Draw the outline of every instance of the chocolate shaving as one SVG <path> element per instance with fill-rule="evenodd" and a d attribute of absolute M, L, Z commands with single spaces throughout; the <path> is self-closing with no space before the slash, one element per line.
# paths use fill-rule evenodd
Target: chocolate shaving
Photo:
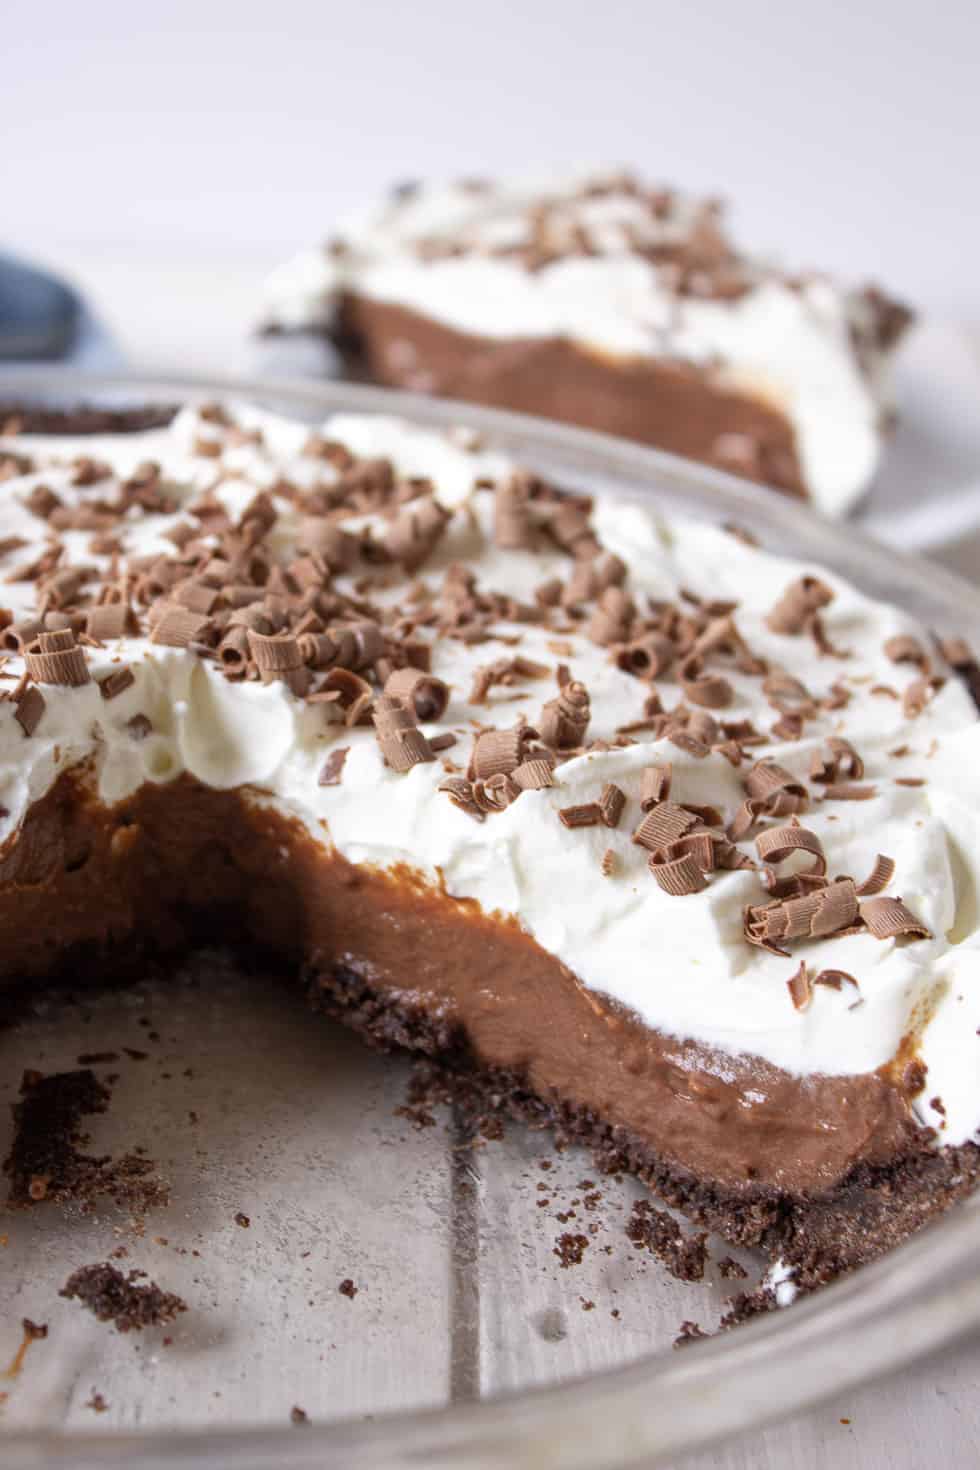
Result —
<path fill-rule="evenodd" d="M 806 686 L 798 679 L 782 671 L 776 671 L 766 676 L 762 684 L 762 692 L 771 706 L 784 715 L 795 716 L 805 719 L 816 713 L 815 701 Z"/>
<path fill-rule="evenodd" d="M 527 724 L 519 723 L 509 730 L 494 729 L 482 731 L 475 740 L 468 773 L 471 780 L 476 779 L 486 780 L 498 773 L 510 774 L 523 762 L 529 745 L 534 737 L 534 732 Z"/>
<path fill-rule="evenodd" d="M 37 728 L 46 708 L 46 703 L 43 696 L 34 685 L 25 688 L 15 700 L 15 718 L 20 725 L 26 737 L 31 737 Z"/>
<path fill-rule="evenodd" d="M 647 766 L 641 771 L 640 782 L 640 807 L 645 812 L 649 812 L 651 808 L 668 799 L 670 792 L 672 776 L 672 766 L 668 764 Z"/>
<path fill-rule="evenodd" d="M 425 737 L 415 724 L 413 717 L 403 703 L 382 694 L 374 703 L 373 720 L 381 753 L 386 765 L 400 773 L 405 773 L 417 764 L 435 761 L 435 755 Z"/>
<path fill-rule="evenodd" d="M 861 801 L 873 799 L 877 794 L 877 788 L 871 785 L 861 785 L 844 782 L 836 782 L 826 786 L 822 794 L 822 799 L 831 801 L 836 800 Z"/>
<path fill-rule="evenodd" d="M 600 805 L 596 802 L 592 802 L 559 809 L 558 815 L 564 827 L 573 828 L 599 825 L 602 815 Z"/>
<path fill-rule="evenodd" d="M 834 645 L 827 633 L 821 615 L 815 611 L 806 622 L 806 631 L 810 633 L 818 652 L 822 656 L 843 659 L 850 657 L 850 650 L 840 648 Z"/>
<path fill-rule="evenodd" d="M 673 642 L 662 634 L 650 633 L 616 649 L 614 655 L 617 667 L 644 680 L 652 680 L 665 674 L 675 661 L 677 650 Z"/>
<path fill-rule="evenodd" d="M 570 679 L 562 687 L 558 696 L 544 705 L 539 722 L 540 738 L 544 744 L 554 749 L 573 748 L 583 744 L 591 713 L 589 694 L 584 684 Z"/>
<path fill-rule="evenodd" d="M 655 853 L 668 848 L 692 829 L 698 822 L 697 816 L 684 808 L 668 801 L 663 801 L 649 810 L 632 834 L 632 842 Z"/>
<path fill-rule="evenodd" d="M 617 855 L 614 849 L 608 847 L 603 853 L 600 862 L 600 871 L 604 877 L 610 877 L 615 873 L 617 866 Z"/>
<path fill-rule="evenodd" d="M 668 894 L 676 897 L 687 896 L 704 890 L 707 884 L 702 872 L 702 867 L 693 854 L 689 852 L 668 860 L 658 853 L 653 853 L 648 861 L 649 868 L 661 889 Z"/>
<path fill-rule="evenodd" d="M 485 813 L 474 799 L 473 784 L 467 779 L 460 777 L 452 777 L 439 784 L 438 791 L 447 793 L 452 804 L 468 815 L 481 822 L 485 819 Z"/>
<path fill-rule="evenodd" d="M 686 696 L 691 702 L 698 706 L 713 709 L 728 707 L 734 696 L 732 687 L 726 679 L 719 675 L 708 674 L 704 672 L 704 661 L 698 654 L 690 654 L 678 669 L 678 678 Z"/>
<path fill-rule="evenodd" d="M 75 687 L 79 687 L 90 682 L 89 671 L 83 650 L 75 644 L 74 634 L 69 629 L 57 632 L 43 633 L 23 652 L 28 673 L 37 683 Z"/>
<path fill-rule="evenodd" d="M 108 701 L 114 699 L 135 683 L 135 677 L 132 670 L 129 666 L 122 666 L 103 678 L 97 681 L 102 698 Z"/>
<path fill-rule="evenodd" d="M 799 968 L 787 982 L 787 986 L 795 1009 L 800 1011 L 808 1009 L 812 996 L 812 990 L 806 963 L 801 961 Z"/>
<path fill-rule="evenodd" d="M 611 829 L 617 827 L 626 805 L 626 795 L 615 783 L 607 783 L 603 788 L 599 800 L 599 805 L 601 820 L 604 826 Z"/>
<path fill-rule="evenodd" d="M 497 546 L 510 550 L 531 550 L 534 543 L 533 525 L 530 502 L 531 491 L 533 487 L 533 477 L 521 472 L 515 472 L 496 486 L 494 500 L 494 539 Z"/>
<path fill-rule="evenodd" d="M 804 632 L 810 617 L 833 600 L 834 593 L 825 583 L 812 576 L 804 576 L 790 584 L 767 616 L 765 621 L 770 630 L 775 633 L 792 635 Z"/>
<path fill-rule="evenodd" d="M 923 676 L 915 680 L 907 686 L 902 697 L 903 712 L 907 718 L 915 718 L 919 716 L 934 697 L 936 693 L 942 686 L 943 680 L 939 678 Z"/>
<path fill-rule="evenodd" d="M 524 761 L 511 772 L 511 778 L 520 790 L 534 790 L 548 788 L 554 786 L 552 767 L 550 761 L 544 758 L 535 757 Z"/>
<path fill-rule="evenodd" d="M 864 774 L 864 762 L 851 743 L 847 740 L 840 737 L 831 737 L 826 740 L 827 753 L 814 751 L 811 761 L 810 778 L 818 783 L 830 785 L 836 783 L 843 777 L 849 780 L 860 781 Z"/>
<path fill-rule="evenodd" d="M 805 787 L 788 771 L 774 761 L 763 759 L 756 763 L 746 776 L 743 784 L 747 793 L 747 800 L 743 803 L 729 827 L 728 835 L 734 842 L 747 837 L 761 816 L 781 817 L 795 815 L 806 810 L 810 800 Z"/>
<path fill-rule="evenodd" d="M 766 905 L 746 907 L 743 914 L 743 934 L 749 943 L 785 957 L 789 952 L 780 947 L 780 943 L 802 938 L 821 938 L 846 930 L 858 920 L 859 914 L 855 886 L 851 879 L 842 878 L 815 891 L 795 897 L 778 899 Z"/>
<path fill-rule="evenodd" d="M 88 610 L 86 616 L 86 631 L 91 638 L 99 642 L 121 638 L 126 634 L 130 626 L 131 612 L 127 603 L 120 601 L 102 603 Z"/>
<path fill-rule="evenodd" d="M 888 638 L 884 644 L 884 653 L 894 663 L 911 663 L 917 665 L 924 675 L 929 672 L 930 660 L 922 644 L 910 634 L 900 634 Z"/>
<path fill-rule="evenodd" d="M 521 656 L 510 658 L 501 658 L 491 664 L 479 667 L 474 673 L 472 687 L 468 698 L 470 703 L 478 705 L 485 704 L 490 691 L 498 684 L 509 686 L 521 679 L 535 679 L 545 677 L 548 672 L 548 667 Z"/>
<path fill-rule="evenodd" d="M 917 939 L 927 939 L 932 937 L 931 933 L 911 912 L 900 898 L 883 896 L 866 899 L 860 906 L 860 916 L 875 939 L 885 940 L 904 936 Z"/>
<path fill-rule="evenodd" d="M 385 544 L 388 555 L 408 572 L 413 573 L 425 562 L 446 530 L 451 515 L 431 495 L 420 500 L 412 501 L 393 523 L 389 529 Z"/>
<path fill-rule="evenodd" d="M 409 667 L 396 670 L 386 679 L 383 692 L 388 696 L 400 700 L 412 709 L 417 720 L 421 722 L 431 722 L 439 720 L 445 711 L 449 698 L 449 687 L 442 681 L 424 670 Z"/>
<path fill-rule="evenodd" d="M 438 753 L 451 748 L 457 744 L 458 739 L 457 735 L 452 732 L 444 732 L 431 737 L 429 740 L 430 747 L 434 752 Z"/>
<path fill-rule="evenodd" d="M 798 853 L 808 853 L 813 859 L 812 864 L 807 868 L 792 875 L 790 883 L 802 878 L 805 883 L 817 878 L 823 879 L 826 874 L 826 859 L 819 837 L 811 831 L 798 825 L 791 824 L 767 829 L 756 837 L 756 846 L 760 857 L 766 866 L 763 876 L 764 884 L 774 896 L 783 897 L 782 884 L 775 871 L 781 864 Z"/>
<path fill-rule="evenodd" d="M 343 770 L 349 751 L 349 747 L 338 747 L 331 752 L 320 772 L 317 784 L 322 787 L 331 786 L 337 786 L 341 784 Z"/>
<path fill-rule="evenodd" d="M 309 696 L 309 702 L 322 704 L 328 721 L 340 720 L 350 728 L 365 721 L 373 702 L 373 692 L 370 684 L 350 669 L 339 667 L 329 672 L 316 693 Z"/>
<path fill-rule="evenodd" d="M 165 608 L 153 627 L 150 636 L 151 643 L 180 648 L 184 648 L 201 641 L 209 625 L 207 619 L 173 603 Z"/>
<path fill-rule="evenodd" d="M 821 985 L 839 992 L 845 983 L 851 986 L 856 990 L 860 989 L 857 980 L 847 972 L 839 969 L 822 969 L 813 980 L 813 986 Z"/>

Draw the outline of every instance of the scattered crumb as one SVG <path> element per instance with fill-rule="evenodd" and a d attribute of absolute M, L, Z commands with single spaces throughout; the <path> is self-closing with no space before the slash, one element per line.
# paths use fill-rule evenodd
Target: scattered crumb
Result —
<path fill-rule="evenodd" d="M 686 1320 L 681 1323 L 680 1333 L 673 1343 L 673 1347 L 677 1348 L 687 1345 L 692 1342 L 708 1338 L 710 1334 L 706 1333 L 697 1323 L 691 1320 Z"/>
<path fill-rule="evenodd" d="M 239 1210 L 234 1216 L 234 1220 L 237 1225 L 244 1229 L 250 1228 L 250 1217 Z"/>
<path fill-rule="evenodd" d="M 359 1289 L 351 1278 L 346 1278 L 338 1284 L 338 1292 L 352 1300 L 358 1293 Z"/>
<path fill-rule="evenodd" d="M 90 1399 L 86 1402 L 85 1407 L 91 1409 L 95 1412 L 100 1414 L 105 1412 L 109 1409 L 110 1405 L 101 1393 L 93 1389 L 91 1395 Z"/>
<path fill-rule="evenodd" d="M 119 1332 L 138 1330 L 148 1326 L 172 1322 L 178 1314 L 186 1310 L 186 1305 L 178 1295 L 162 1291 L 152 1280 L 143 1284 L 138 1280 L 147 1273 L 132 1269 L 126 1276 L 108 1262 L 82 1267 L 71 1275 L 59 1295 L 69 1299 L 77 1299 L 101 1321 L 112 1321 Z"/>
<path fill-rule="evenodd" d="M 575 1265 L 582 1264 L 584 1253 L 590 1242 L 586 1235 L 567 1232 L 560 1235 L 552 1253 L 558 1258 L 563 1269 Z"/>
<path fill-rule="evenodd" d="M 721 1275 L 724 1279 L 746 1279 L 748 1273 L 740 1263 L 731 1256 L 727 1256 L 718 1261 L 718 1268 Z"/>
<path fill-rule="evenodd" d="M 290 1419 L 293 1424 L 299 1426 L 309 1426 L 311 1422 L 308 1415 L 304 1409 L 298 1405 L 294 1405 L 290 1412 Z"/>
<path fill-rule="evenodd" d="M 645 1248 L 657 1257 L 679 1281 L 702 1281 L 708 1256 L 706 1232 L 686 1235 L 673 1217 L 664 1211 L 658 1210 L 647 1200 L 639 1200 L 634 1203 L 631 1216 L 626 1226 L 626 1234 L 637 1249 Z"/>
<path fill-rule="evenodd" d="M 588 1312 L 595 1309 L 595 1302 L 589 1299 L 582 1297 L 580 1297 L 581 1306 L 583 1311 Z"/>

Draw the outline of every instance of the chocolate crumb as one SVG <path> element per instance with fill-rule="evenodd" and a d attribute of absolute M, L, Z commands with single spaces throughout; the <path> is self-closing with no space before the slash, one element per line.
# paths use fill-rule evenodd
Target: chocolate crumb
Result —
<path fill-rule="evenodd" d="M 298 1405 L 294 1405 L 290 1412 L 290 1419 L 293 1424 L 299 1426 L 309 1426 L 311 1422 L 308 1415 L 304 1409 Z"/>
<path fill-rule="evenodd" d="M 627 1236 L 637 1249 L 646 1249 L 656 1256 L 678 1280 L 691 1282 L 702 1280 L 708 1256 L 706 1231 L 686 1236 L 676 1220 L 666 1212 L 655 1208 L 649 1200 L 640 1199 L 634 1203 L 631 1216 L 625 1228 Z"/>
<path fill-rule="evenodd" d="M 125 1276 L 115 1267 L 106 1262 L 80 1268 L 71 1275 L 59 1295 L 68 1299 L 78 1300 L 101 1321 L 113 1323 L 118 1331 L 123 1333 L 172 1322 L 178 1314 L 186 1310 L 186 1303 L 175 1294 L 162 1291 L 154 1282 L 139 1280 L 145 1273 L 133 1269 Z"/>
<path fill-rule="evenodd" d="M 86 1403 L 85 1407 L 90 1409 L 99 1414 L 107 1412 L 110 1406 L 102 1394 L 93 1388 L 90 1398 Z"/>
<path fill-rule="evenodd" d="M 352 1301 L 357 1294 L 359 1289 L 351 1278 L 346 1278 L 339 1283 L 338 1292 Z"/>
<path fill-rule="evenodd" d="M 725 1279 L 747 1279 L 748 1273 L 744 1268 L 733 1256 L 724 1256 L 718 1263 L 719 1274 Z"/>
<path fill-rule="evenodd" d="M 247 1230 L 250 1226 L 250 1217 L 240 1211 L 235 1214 L 234 1219 L 235 1223 L 240 1227 Z"/>
<path fill-rule="evenodd" d="M 581 1264 L 584 1258 L 584 1253 L 590 1243 L 588 1238 L 585 1234 L 565 1232 L 559 1237 L 556 1245 L 553 1250 L 553 1254 L 558 1257 L 561 1267 L 566 1269 L 572 1266 Z"/>

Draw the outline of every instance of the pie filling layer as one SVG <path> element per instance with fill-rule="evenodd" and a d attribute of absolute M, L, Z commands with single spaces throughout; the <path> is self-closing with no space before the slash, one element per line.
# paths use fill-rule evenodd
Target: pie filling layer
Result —
<path fill-rule="evenodd" d="M 1 442 L 0 565 L 6 596 L 0 709 L 0 975 L 8 985 L 65 972 L 107 975 L 144 950 L 181 950 L 201 937 L 264 947 L 304 976 L 311 999 L 377 1044 L 414 1047 L 494 1105 L 582 1138 L 718 1229 L 835 1268 L 875 1254 L 970 1188 L 978 1172 L 980 1001 L 978 716 L 965 679 L 975 667 L 960 641 L 939 647 L 910 619 L 818 569 L 770 557 L 729 532 L 561 491 L 459 433 L 442 437 L 388 419 L 338 416 L 317 433 L 245 407 L 187 407 L 168 427 L 83 438 L 30 434 L 14 422 Z"/>

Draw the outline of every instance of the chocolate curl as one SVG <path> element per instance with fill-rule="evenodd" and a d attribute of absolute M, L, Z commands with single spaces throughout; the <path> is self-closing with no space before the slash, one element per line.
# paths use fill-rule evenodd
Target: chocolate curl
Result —
<path fill-rule="evenodd" d="M 300 522 L 297 535 L 297 548 L 314 559 L 314 567 L 318 561 L 326 572 L 337 574 L 349 573 L 357 562 L 359 550 L 358 538 L 325 518 L 307 517 Z"/>
<path fill-rule="evenodd" d="M 485 820 L 485 813 L 474 799 L 472 782 L 462 777 L 453 777 L 439 784 L 438 791 L 447 793 L 453 805 L 476 820 L 481 822 Z"/>
<path fill-rule="evenodd" d="M 40 691 L 35 686 L 31 685 L 23 689 L 15 698 L 15 718 L 20 725 L 26 737 L 32 737 L 46 709 L 46 702 Z"/>
<path fill-rule="evenodd" d="M 835 593 L 824 583 L 813 576 L 804 576 L 788 586 L 779 600 L 766 617 L 766 624 L 772 632 L 783 634 L 798 634 L 803 632 L 811 615 L 829 604 L 833 599 Z"/>
<path fill-rule="evenodd" d="M 598 550 L 598 544 L 592 531 L 588 512 L 566 499 L 559 501 L 545 523 L 547 531 L 559 547 L 577 557 L 585 557 Z"/>
<path fill-rule="evenodd" d="M 845 983 L 852 986 L 855 990 L 859 990 L 858 981 L 847 972 L 837 969 L 822 969 L 813 980 L 813 986 L 821 985 L 839 992 Z"/>
<path fill-rule="evenodd" d="M 765 661 L 752 654 L 735 623 L 731 614 L 714 618 L 697 638 L 692 649 L 693 653 L 703 658 L 712 653 L 724 653 L 733 657 L 736 667 L 743 673 L 754 675 L 764 674 L 767 667 Z"/>
<path fill-rule="evenodd" d="M 812 989 L 807 968 L 805 962 L 801 962 L 797 971 L 786 983 L 795 1009 L 800 1010 L 807 1009 L 812 998 Z"/>
<path fill-rule="evenodd" d="M 66 568 L 45 579 L 39 586 L 43 599 L 49 607 L 62 608 L 75 602 L 85 582 L 89 580 L 92 574 L 92 568 Z"/>
<path fill-rule="evenodd" d="M 859 896 L 864 897 L 879 894 L 888 884 L 894 875 L 896 865 L 892 858 L 878 854 L 873 868 L 867 879 L 856 889 Z"/>
<path fill-rule="evenodd" d="M 89 609 L 86 614 L 86 631 L 89 637 L 98 642 L 117 639 L 125 636 L 130 626 L 131 612 L 127 602 L 121 601 L 105 602 Z"/>
<path fill-rule="evenodd" d="M 175 585 L 171 593 L 171 601 L 205 617 L 210 616 L 220 598 L 219 590 L 201 582 L 191 580 Z"/>
<path fill-rule="evenodd" d="M 409 573 L 416 571 L 426 560 L 444 534 L 451 515 L 431 496 L 424 499 L 410 502 L 389 528 L 385 544 L 388 554 Z"/>
<path fill-rule="evenodd" d="M 536 790 L 549 788 L 554 785 L 552 767 L 549 760 L 536 757 L 524 761 L 511 772 L 511 778 L 520 790 Z"/>
<path fill-rule="evenodd" d="M 669 796 L 672 777 L 672 765 L 653 765 L 642 769 L 640 779 L 640 807 L 645 813 L 658 804 L 667 800 Z"/>
<path fill-rule="evenodd" d="M 150 641 L 155 644 L 180 648 L 185 648 L 191 644 L 201 642 L 211 626 L 208 619 L 174 604 L 166 604 L 161 609 L 151 631 Z"/>
<path fill-rule="evenodd" d="M 778 816 L 794 814 L 806 810 L 808 803 L 808 794 L 805 787 L 788 770 L 772 760 L 762 759 L 756 763 L 746 776 L 743 784 L 747 794 L 751 799 L 765 803 L 766 814 Z"/>
<path fill-rule="evenodd" d="M 58 495 L 45 485 L 37 485 L 25 498 L 22 503 L 29 512 L 41 519 L 48 519 L 55 510 L 60 508 L 63 504 Z"/>
<path fill-rule="evenodd" d="M 247 631 L 243 626 L 232 626 L 218 646 L 218 658 L 226 673 L 230 675 L 244 674 L 250 655 L 250 648 Z"/>
<path fill-rule="evenodd" d="M 905 689 L 902 699 L 903 712 L 907 718 L 917 718 L 931 701 L 943 683 L 942 679 L 934 677 L 922 677 L 915 680 Z"/>
<path fill-rule="evenodd" d="M 494 499 L 494 539 L 497 546 L 503 549 L 532 549 L 534 544 L 533 525 L 530 501 L 533 478 L 524 473 L 516 471 L 506 480 L 497 484 Z"/>
<path fill-rule="evenodd" d="M 827 786 L 821 794 L 823 799 L 828 801 L 841 800 L 861 801 L 873 799 L 877 794 L 877 788 L 870 785 L 860 785 L 844 782 L 846 783 L 833 783 Z"/>
<path fill-rule="evenodd" d="M 338 667 L 328 673 L 319 690 L 310 697 L 310 703 L 323 703 L 328 723 L 340 720 L 350 728 L 362 722 L 372 707 L 374 697 L 371 686 L 361 677 L 349 669 Z"/>
<path fill-rule="evenodd" d="M 384 693 L 407 704 L 414 712 L 416 719 L 421 722 L 432 722 L 440 719 L 445 711 L 449 698 L 449 689 L 445 682 L 425 671 L 410 667 L 406 667 L 393 672 L 385 682 Z"/>
<path fill-rule="evenodd" d="M 859 781 L 864 775 L 864 762 L 852 744 L 847 740 L 840 737 L 829 737 L 826 742 L 827 753 L 815 750 L 811 759 L 810 779 L 822 784 L 834 784 L 842 778 Z"/>
<path fill-rule="evenodd" d="M 340 647 L 337 641 L 330 633 L 322 632 L 307 632 L 296 637 L 302 660 L 307 666 L 317 670 L 329 669 L 335 665 Z"/>
<path fill-rule="evenodd" d="M 677 652 L 675 644 L 663 634 L 651 633 L 633 641 L 618 650 L 616 654 L 616 663 L 619 668 L 644 680 L 652 680 L 660 677 L 668 671 L 674 662 Z"/>
<path fill-rule="evenodd" d="M 760 857 L 766 866 L 763 875 L 764 884 L 774 896 L 785 897 L 788 891 L 783 884 L 795 885 L 800 879 L 804 888 L 815 879 L 824 879 L 826 875 L 826 860 L 819 837 L 813 832 L 798 825 L 791 825 L 769 828 L 756 837 L 756 846 Z M 809 868 L 801 870 L 788 879 L 779 880 L 775 870 L 798 851 L 812 855 L 813 861 Z"/>
<path fill-rule="evenodd" d="M 691 895 L 704 890 L 708 886 L 699 863 L 692 853 L 686 853 L 674 858 L 666 859 L 659 853 L 653 853 L 648 861 L 648 866 L 661 889 L 669 895 L 678 897 Z"/>
<path fill-rule="evenodd" d="M 405 773 L 415 765 L 434 761 L 436 757 L 425 737 L 415 724 L 411 714 L 402 702 L 383 694 L 374 703 L 373 720 L 381 753 L 386 765 L 397 772 Z"/>
<path fill-rule="evenodd" d="M 97 681 L 101 696 L 107 701 L 117 697 L 135 683 L 135 677 L 131 668 L 127 666 L 122 666 L 103 678 Z"/>
<path fill-rule="evenodd" d="M 631 838 L 634 843 L 654 852 L 667 848 L 684 836 L 697 824 L 698 819 L 694 814 L 675 804 L 665 801 L 649 810 L 633 833 Z"/>
<path fill-rule="evenodd" d="M 591 712 L 588 692 L 584 685 L 574 680 L 569 680 L 562 687 L 558 696 L 544 705 L 539 722 L 540 738 L 545 745 L 555 749 L 574 748 L 583 743 Z"/>
<path fill-rule="evenodd" d="M 489 813 L 506 809 L 520 794 L 520 790 L 509 776 L 501 772 L 485 780 L 475 780 L 472 784 L 472 798 L 474 803 L 481 812 Z"/>
<path fill-rule="evenodd" d="M 265 635 L 252 629 L 247 629 L 248 647 L 261 676 L 273 676 L 302 667 L 304 661 L 298 640 L 290 634 Z"/>
<path fill-rule="evenodd" d="M 599 804 L 595 802 L 577 805 L 558 810 L 558 816 L 564 826 L 568 828 L 573 828 L 599 825 L 601 818 L 601 810 Z"/>
<path fill-rule="evenodd" d="M 687 698 L 695 705 L 711 709 L 726 708 L 734 698 L 732 687 L 726 679 L 719 675 L 705 674 L 703 658 L 695 654 L 690 654 L 681 664 L 678 671 L 678 679 Z"/>
<path fill-rule="evenodd" d="M 883 940 L 906 936 L 917 939 L 927 939 L 932 937 L 931 933 L 912 913 L 900 898 L 882 896 L 867 899 L 860 905 L 860 915 L 870 932 L 876 939 Z"/>
<path fill-rule="evenodd" d="M 25 651 L 24 657 L 28 674 L 38 683 L 75 687 L 79 687 L 91 681 L 84 651 L 75 644 L 74 634 L 69 630 L 43 633 Z"/>
<path fill-rule="evenodd" d="M 923 674 L 928 673 L 931 661 L 921 643 L 914 637 L 908 634 L 900 634 L 888 638 L 884 644 L 884 653 L 894 664 L 911 663 L 917 665 Z"/>
<path fill-rule="evenodd" d="M 3 647 L 11 652 L 22 653 L 29 644 L 33 643 L 40 633 L 44 631 L 44 622 L 39 619 L 31 619 L 21 623 L 10 625 L 4 630 L 3 639 Z"/>
<path fill-rule="evenodd" d="M 600 817 L 603 825 L 610 829 L 617 827 L 626 805 L 626 795 L 615 783 L 607 783 L 603 788 L 599 800 Z"/>
<path fill-rule="evenodd" d="M 486 703 L 488 694 L 498 684 L 510 686 L 519 679 L 535 679 L 545 677 L 549 671 L 547 665 L 541 664 L 521 656 L 510 658 L 501 658 L 490 664 L 481 666 L 476 669 L 473 676 L 473 684 L 468 697 L 468 702 L 479 705 Z"/>
<path fill-rule="evenodd" d="M 475 740 L 468 773 L 471 780 L 486 780 L 499 773 L 510 774 L 523 762 L 528 746 L 534 738 L 534 730 L 525 724 L 519 723 L 509 730 L 492 729 L 481 732 Z"/>
<path fill-rule="evenodd" d="M 631 598 L 618 586 L 611 586 L 602 592 L 598 604 L 587 626 L 587 636 L 594 642 L 602 646 L 607 646 L 627 640 L 635 614 L 635 607 Z"/>
<path fill-rule="evenodd" d="M 774 901 L 766 905 L 746 907 L 743 914 L 743 934 L 749 943 L 786 957 L 788 953 L 780 944 L 796 939 L 826 937 L 851 927 L 859 918 L 855 885 L 851 879 L 842 878 L 809 894 Z"/>
<path fill-rule="evenodd" d="M 356 671 L 373 666 L 384 650 L 384 636 L 378 623 L 370 619 L 329 629 L 330 633 L 339 640 L 338 661 Z"/>
<path fill-rule="evenodd" d="M 811 694 L 799 679 L 781 671 L 767 675 L 762 684 L 762 691 L 770 705 L 782 714 L 809 717 L 816 713 L 816 705 Z"/>

